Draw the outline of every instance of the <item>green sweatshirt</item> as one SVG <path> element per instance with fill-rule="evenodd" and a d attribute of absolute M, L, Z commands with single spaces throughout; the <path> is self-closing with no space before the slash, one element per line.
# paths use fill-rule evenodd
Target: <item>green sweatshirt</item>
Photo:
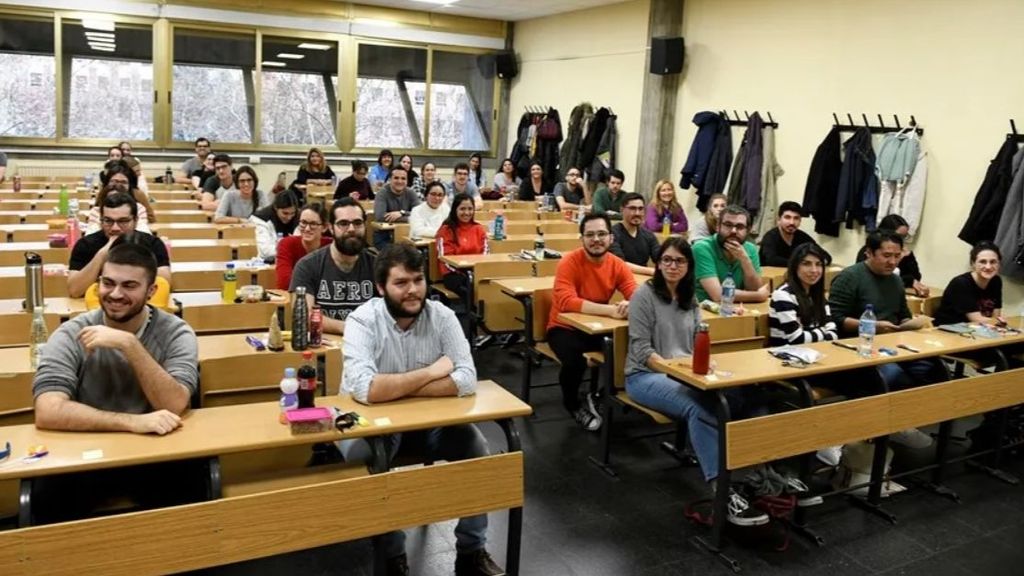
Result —
<path fill-rule="evenodd" d="M 830 290 L 829 303 L 833 319 L 842 334 L 844 319 L 848 317 L 858 319 L 862 315 L 867 304 L 873 304 L 877 321 L 887 321 L 897 324 L 912 317 L 906 301 L 903 284 L 899 276 L 895 275 L 880 276 L 873 273 L 863 261 L 844 269 L 834 280 Z"/>

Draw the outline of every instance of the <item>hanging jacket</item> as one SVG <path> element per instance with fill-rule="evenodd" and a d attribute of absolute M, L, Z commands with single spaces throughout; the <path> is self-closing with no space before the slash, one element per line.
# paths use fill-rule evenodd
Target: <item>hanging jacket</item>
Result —
<path fill-rule="evenodd" d="M 723 192 L 727 183 L 733 159 L 732 140 L 732 129 L 727 120 L 723 119 L 718 124 L 718 134 L 716 138 L 714 149 L 710 158 L 703 186 L 698 192 L 697 208 L 702 212 L 706 211 L 709 197 Z"/>
<path fill-rule="evenodd" d="M 527 162 L 529 158 L 529 130 L 532 124 L 534 114 L 524 113 L 521 117 L 519 124 L 516 130 L 517 138 L 512 147 L 509 157 L 514 166 L 519 166 L 526 158 Z"/>
<path fill-rule="evenodd" d="M 607 126 L 608 120 L 611 114 L 609 109 L 602 107 L 596 113 L 588 128 L 587 132 L 581 144 L 580 152 L 578 160 L 580 166 L 589 172 L 587 174 L 587 180 L 591 182 L 598 182 L 597 177 L 590 173 L 589 170 L 593 164 L 603 135 Z"/>
<path fill-rule="evenodd" d="M 763 136 L 764 122 L 756 111 L 748 120 L 744 138 L 747 142 L 747 154 L 745 158 L 743 167 L 744 173 L 743 185 L 741 197 L 741 205 L 749 211 L 753 222 L 760 211 L 762 204 L 762 166 L 764 161 L 763 150 Z"/>
<path fill-rule="evenodd" d="M 532 160 L 540 162 L 543 171 L 544 189 L 552 190 L 558 178 L 559 164 L 559 146 L 563 138 L 563 133 L 558 109 L 550 108 L 544 118 L 539 124 L 536 134 L 536 141 L 534 153 Z M 521 176 L 525 182 L 529 176 L 529 166 L 527 165 L 526 177 Z M 544 130 L 546 125 L 550 132 Z"/>
<path fill-rule="evenodd" d="M 919 157 L 914 161 L 915 167 L 908 181 L 902 183 L 883 179 L 880 184 L 880 191 L 878 215 L 883 217 L 890 214 L 898 214 L 907 221 L 909 230 L 908 235 L 911 239 L 916 235 L 921 219 L 927 182 L 927 153 L 919 149 Z"/>
<path fill-rule="evenodd" d="M 703 189 L 706 176 L 719 134 L 719 127 L 724 123 L 728 125 L 717 112 L 703 111 L 696 114 L 692 121 L 698 128 L 685 163 L 681 170 L 680 189 L 687 189 L 692 186 L 697 189 L 698 193 Z"/>
<path fill-rule="evenodd" d="M 900 132 L 887 134 L 883 139 L 877 158 L 876 172 L 881 182 L 892 181 L 905 184 L 913 173 L 920 151 L 920 145 L 914 128 L 907 128 Z"/>
<path fill-rule="evenodd" d="M 1024 247 L 1024 169 L 1022 169 L 1022 160 L 1024 160 L 1024 149 L 1016 152 L 1012 159 L 1012 171 L 1013 177 L 1007 195 L 995 236 L 995 243 L 1001 251 L 1000 270 L 1001 275 L 1019 280 L 1024 279 L 1024 266 L 1017 263 L 1018 257 Z"/>
<path fill-rule="evenodd" d="M 604 133 L 601 138 L 595 157 L 590 169 L 589 173 L 592 179 L 601 182 L 607 181 L 608 173 L 615 168 L 616 140 L 617 140 L 616 123 L 616 115 L 611 115 L 608 119 Z"/>
<path fill-rule="evenodd" d="M 834 221 L 842 161 L 840 154 L 841 144 L 840 131 L 833 126 L 816 150 L 810 166 L 802 204 L 805 214 L 814 218 L 815 222 L 814 230 L 817 234 L 839 237 L 840 225 Z"/>
<path fill-rule="evenodd" d="M 844 159 L 840 175 L 834 220 L 837 224 L 845 221 L 847 229 L 852 229 L 856 221 L 864 224 L 867 232 L 874 232 L 878 195 L 878 182 L 875 172 L 875 156 L 872 146 L 870 129 L 859 127 L 844 145 Z"/>
<path fill-rule="evenodd" d="M 778 203 L 776 182 L 778 177 L 784 174 L 782 167 L 778 164 L 775 154 L 775 143 L 774 128 L 770 126 L 765 126 L 762 133 L 763 149 L 763 160 L 760 181 L 762 193 L 761 200 L 761 208 L 753 219 L 751 231 L 752 235 L 759 235 L 773 228 L 776 224 L 776 218 Z"/>
<path fill-rule="evenodd" d="M 571 113 L 566 137 L 561 147 L 559 162 L 559 169 L 558 180 L 564 179 L 564 174 L 569 168 L 577 166 L 580 149 L 580 145 L 584 135 L 583 131 L 595 113 L 592 106 L 588 101 L 575 106 Z"/>
<path fill-rule="evenodd" d="M 727 198 L 727 204 L 741 204 L 745 178 L 746 174 L 744 168 L 746 161 L 748 142 L 745 133 L 734 159 L 731 171 L 731 177 L 728 183 Z"/>
<path fill-rule="evenodd" d="M 962 240 L 972 246 L 982 240 L 993 241 L 1013 175 L 1012 162 L 1018 146 L 1014 140 L 1008 139 L 1003 142 L 996 156 L 990 163 L 983 181 L 976 195 L 969 215 L 958 236 Z M 1013 256 L 1004 254 L 1004 260 Z"/>

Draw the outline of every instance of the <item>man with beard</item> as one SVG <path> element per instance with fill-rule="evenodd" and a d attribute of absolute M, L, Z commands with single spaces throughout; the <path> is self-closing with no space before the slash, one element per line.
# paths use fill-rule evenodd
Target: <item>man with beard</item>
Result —
<path fill-rule="evenodd" d="M 170 283 L 171 278 L 169 257 L 164 244 L 160 239 L 148 233 L 136 230 L 138 218 L 138 208 L 135 198 L 125 193 L 113 192 L 107 195 L 99 209 L 100 230 L 82 237 L 75 245 L 70 256 L 69 263 L 68 290 L 71 297 L 80 299 L 97 279 L 114 243 L 119 237 L 130 233 L 137 236 L 137 241 L 145 246 L 155 258 L 157 263 L 156 274 Z"/>
<path fill-rule="evenodd" d="M 761 269 L 756 245 L 746 241 L 750 220 L 749 213 L 741 206 L 731 205 L 724 208 L 720 216 L 717 233 L 694 244 L 693 251 L 695 259 L 696 297 L 698 301 L 709 300 L 720 302 L 722 294 L 721 282 L 728 277 L 732 278 L 736 286 L 734 302 L 763 302 L 769 298 L 769 285 L 761 281 Z"/>
<path fill-rule="evenodd" d="M 657 237 L 643 226 L 645 215 L 646 203 L 642 195 L 634 192 L 624 194 L 622 204 L 623 221 L 612 228 L 612 232 L 614 240 L 610 248 L 611 253 L 623 259 L 633 273 L 653 276 L 655 271 L 652 263 L 656 260 L 660 247 Z"/>
<path fill-rule="evenodd" d="M 633 274 L 622 260 L 608 251 L 613 240 L 608 217 L 603 214 L 586 214 L 579 225 L 583 248 L 566 253 L 556 268 L 551 309 L 547 327 L 548 342 L 561 364 L 559 378 L 565 408 L 583 429 L 596 432 L 603 423 L 592 395 L 586 394 L 586 405 L 581 401 L 579 388 L 587 366 L 583 353 L 601 350 L 604 337 L 600 335 L 588 335 L 560 321 L 558 317 L 561 312 L 576 312 L 622 319 L 627 317 L 629 300 L 636 286 Z M 625 298 L 616 304 L 608 303 L 617 290 Z"/>
<path fill-rule="evenodd" d="M 592 210 L 594 213 L 607 215 L 612 220 L 618 220 L 622 219 L 622 205 L 625 193 L 622 189 L 625 179 L 625 175 L 621 170 L 613 169 L 608 174 L 607 184 L 601 186 L 595 191 Z"/>
<path fill-rule="evenodd" d="M 778 210 L 777 227 L 765 232 L 761 239 L 759 254 L 761 264 L 765 266 L 787 267 L 793 250 L 804 243 L 813 242 L 812 238 L 800 229 L 802 217 L 802 207 L 798 202 L 786 201 L 781 204 Z"/>
<path fill-rule="evenodd" d="M 472 395 L 476 392 L 477 375 L 468 343 L 453 312 L 442 304 L 426 299 L 426 285 L 423 255 L 413 246 L 403 242 L 388 247 L 377 257 L 374 274 L 377 289 L 384 296 L 367 301 L 349 316 L 343 345 L 344 361 L 343 390 L 359 402 L 369 404 L 387 402 L 409 397 L 451 397 Z M 388 458 L 392 459 L 401 451 L 416 450 L 416 455 L 431 461 L 441 460 L 454 461 L 485 456 L 489 453 L 486 440 L 474 424 L 466 424 L 389 436 L 386 440 Z M 459 519 L 455 529 L 457 557 L 454 570 L 457 576 L 488 576 L 505 574 L 486 551 L 487 515 Z M 409 574 L 404 546 L 405 534 L 399 531 L 384 535 L 380 542 L 388 559 L 386 574 L 398 576 Z M 339 448 L 347 461 L 366 461 L 371 454 L 365 439 L 339 442 Z"/>
<path fill-rule="evenodd" d="M 408 187 L 408 171 L 400 165 L 392 168 L 388 181 L 377 195 L 374 201 L 374 213 L 376 222 L 396 224 L 408 222 L 408 218 L 413 208 L 420 204 L 420 199 Z M 390 230 L 375 230 L 373 236 L 375 246 L 379 251 L 392 242 L 394 232 Z"/>
<path fill-rule="evenodd" d="M 202 169 L 204 161 L 211 152 L 211 143 L 206 137 L 201 137 L 196 139 L 194 143 L 195 155 L 184 162 L 175 175 L 175 182 L 180 183 L 191 183 L 190 176 L 196 171 Z"/>
<path fill-rule="evenodd" d="M 319 306 L 323 314 L 323 329 L 325 333 L 344 334 L 346 317 L 356 308 L 376 295 L 373 280 L 373 256 L 366 250 L 365 233 L 366 219 L 364 210 L 356 200 L 349 196 L 335 201 L 332 208 L 333 243 L 303 257 L 295 266 L 289 289 L 293 294 L 299 286 L 305 287 L 308 306 L 311 312 L 314 305 Z"/>
<path fill-rule="evenodd" d="M 195 333 L 182 319 L 145 304 L 156 290 L 157 261 L 144 245 L 122 241 L 115 245 L 104 259 L 99 287 L 100 309 L 82 314 L 60 326 L 45 345 L 33 383 L 36 428 L 69 431 L 113 431 L 165 435 L 182 426 L 181 418 L 198 386 L 198 353 Z M 33 483 L 33 519 L 41 523 L 83 517 L 97 504 L 113 494 L 128 494 L 147 508 L 196 500 L 202 477 L 192 461 L 169 464 L 42 478 Z"/>

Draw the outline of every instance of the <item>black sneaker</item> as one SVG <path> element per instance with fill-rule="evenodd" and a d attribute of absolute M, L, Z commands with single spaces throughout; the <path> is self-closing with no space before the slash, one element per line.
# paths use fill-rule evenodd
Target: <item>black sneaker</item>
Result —
<path fill-rule="evenodd" d="M 727 509 L 729 522 L 735 525 L 746 527 L 763 525 L 769 523 L 769 518 L 767 514 L 750 506 L 747 500 L 735 492 L 730 489 L 730 497 Z"/>
<path fill-rule="evenodd" d="M 410 573 L 407 560 L 407 556 L 404 554 L 388 559 L 386 567 L 386 576 L 408 576 Z"/>
<path fill-rule="evenodd" d="M 576 421 L 584 430 L 594 432 L 599 431 L 602 422 L 599 416 L 595 416 L 586 406 L 582 406 L 572 415 Z"/>
<path fill-rule="evenodd" d="M 493 559 L 485 549 L 481 549 L 473 552 L 458 554 L 455 565 L 455 572 L 456 576 L 502 576 L 506 574 L 505 570 L 495 563 Z"/>

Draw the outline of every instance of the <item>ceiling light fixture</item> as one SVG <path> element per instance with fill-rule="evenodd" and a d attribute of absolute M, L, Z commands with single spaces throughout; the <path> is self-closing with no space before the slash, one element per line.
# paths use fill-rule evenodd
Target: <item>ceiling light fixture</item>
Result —
<path fill-rule="evenodd" d="M 85 35 L 89 40 L 100 41 L 114 41 L 116 36 L 112 33 L 98 32 L 90 31 L 86 31 Z"/>
<path fill-rule="evenodd" d="M 114 49 L 116 47 L 115 43 L 111 42 L 101 41 L 91 41 L 88 46 L 96 48 L 97 47 Z"/>
<path fill-rule="evenodd" d="M 263 61 L 261 66 L 268 67 L 286 67 L 286 63 L 274 61 Z"/>
<path fill-rule="evenodd" d="M 372 26 L 394 28 L 398 28 L 402 26 L 399 23 L 394 21 L 383 20 L 368 18 L 357 18 L 353 21 L 358 24 Z"/>
<path fill-rule="evenodd" d="M 107 32 L 115 32 L 115 24 L 113 20 L 101 18 L 90 18 L 82 20 L 82 28 Z"/>
<path fill-rule="evenodd" d="M 432 4 L 448 6 L 448 5 L 453 4 L 459 0 L 412 0 L 416 2 Z"/>
<path fill-rule="evenodd" d="M 110 46 L 101 46 L 93 44 L 90 44 L 90 48 L 97 51 L 106 52 L 114 52 L 116 47 Z"/>
<path fill-rule="evenodd" d="M 296 47 L 300 49 L 315 50 L 321 50 L 325 51 L 333 48 L 333 46 L 328 44 L 312 43 L 301 43 Z"/>
<path fill-rule="evenodd" d="M 301 54 L 287 53 L 278 53 L 276 57 L 283 59 L 298 60 L 302 59 L 306 56 Z"/>

